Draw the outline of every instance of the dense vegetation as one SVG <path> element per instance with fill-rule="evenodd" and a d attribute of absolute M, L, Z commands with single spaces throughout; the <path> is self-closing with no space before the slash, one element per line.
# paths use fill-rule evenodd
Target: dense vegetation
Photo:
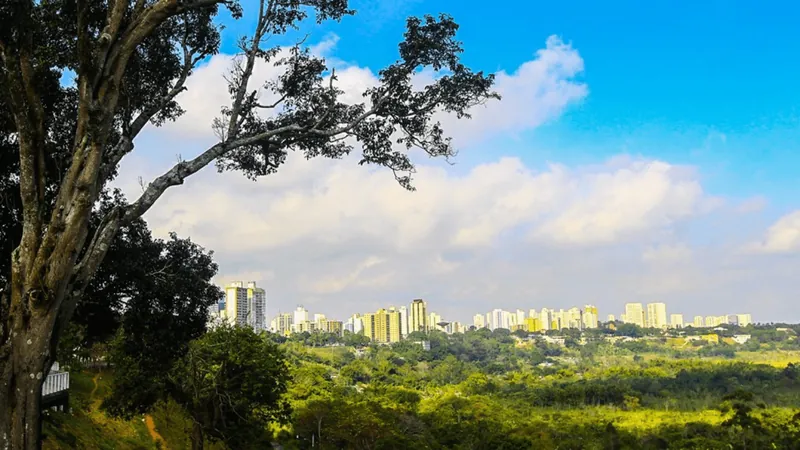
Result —
<path fill-rule="evenodd" d="M 800 437 L 800 352 L 797 346 L 795 328 L 777 331 L 775 326 L 748 327 L 752 339 L 744 345 L 711 344 L 675 349 L 663 338 L 610 342 L 600 338 L 607 333 L 598 330 L 567 341 L 561 346 L 520 337 L 505 330 L 481 330 L 449 336 L 438 332 L 413 337 L 430 340 L 430 351 L 410 339 L 393 345 L 343 345 L 340 341 L 361 342 L 356 336 L 296 335 L 289 339 L 224 328 L 206 335 L 192 344 L 214 368 L 224 364 L 236 380 L 245 375 L 235 368 L 250 365 L 249 389 L 264 389 L 261 399 L 225 382 L 201 386 L 231 393 L 233 401 L 261 404 L 237 403 L 239 411 L 273 411 L 269 415 L 236 417 L 214 405 L 193 410 L 188 398 L 168 394 L 150 411 L 168 448 L 186 448 L 192 445 L 192 429 L 204 419 L 196 411 L 219 411 L 216 417 L 233 417 L 224 434 L 207 433 L 203 441 L 208 448 L 264 448 L 276 442 L 286 449 L 451 449 L 723 449 L 797 448 Z M 188 381 L 189 357 L 181 358 L 173 373 Z M 249 346 L 265 352 L 261 360 L 243 358 Z M 48 433 L 51 440 L 64 441 L 63 433 Z M 236 346 L 216 345 L 227 339 L 236 339 Z M 51 420 L 65 420 L 63 414 L 51 413 Z M 231 352 L 214 352 L 220 348 L 237 348 Z"/>
<path fill-rule="evenodd" d="M 562 347 L 519 339 L 504 330 L 479 330 L 460 335 L 430 334 L 431 351 L 424 351 L 420 345 L 407 341 L 385 347 L 371 347 L 359 358 L 345 347 L 311 348 L 290 342 L 284 344 L 294 364 L 289 394 L 294 410 L 291 424 L 278 433 L 284 448 L 310 448 L 312 437 L 320 448 L 400 449 L 405 448 L 455 449 L 568 448 L 579 449 L 632 448 L 795 448 L 800 440 L 800 415 L 794 410 L 800 402 L 800 366 L 791 363 L 778 366 L 750 363 L 747 359 L 770 352 L 770 345 L 796 347 L 793 332 L 780 332 L 784 337 L 759 344 L 757 337 L 748 347 L 764 345 L 758 354 L 738 345 L 739 355 L 713 356 L 712 348 L 734 350 L 725 344 L 684 350 L 669 349 L 662 340 L 609 343 L 598 342 L 569 344 Z M 772 351 L 773 359 L 780 365 L 787 355 Z M 800 353 L 794 351 L 790 356 L 800 361 Z M 777 334 L 755 332 L 756 336 Z"/>

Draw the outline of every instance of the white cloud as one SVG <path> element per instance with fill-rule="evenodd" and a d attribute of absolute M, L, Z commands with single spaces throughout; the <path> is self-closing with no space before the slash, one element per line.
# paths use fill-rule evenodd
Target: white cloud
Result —
<path fill-rule="evenodd" d="M 569 201 L 564 203 L 564 210 L 546 222 L 533 233 L 535 237 L 548 238 L 560 243 L 575 244 L 615 242 L 629 235 L 667 226 L 696 212 L 703 198 L 702 188 L 696 179 L 686 177 L 675 167 L 660 161 L 633 161 L 629 166 L 587 175 L 577 179 L 567 186 Z"/>
<path fill-rule="evenodd" d="M 339 317 L 423 297 L 448 319 L 467 320 L 475 313 L 493 308 L 564 307 L 592 302 L 604 313 L 618 313 L 624 301 L 668 301 L 675 312 L 729 314 L 731 305 L 747 305 L 754 298 L 769 298 L 773 305 L 791 291 L 778 276 L 796 266 L 774 266 L 745 258 L 730 262 L 722 251 L 711 252 L 674 244 L 697 217 L 719 208 L 721 202 L 705 193 L 694 169 L 651 159 L 614 158 L 600 165 L 576 167 L 554 164 L 537 171 L 515 157 L 500 157 L 460 172 L 435 164 L 419 164 L 416 176 L 417 193 L 403 191 L 386 170 L 357 166 L 353 157 L 335 161 L 291 156 L 275 175 L 253 182 L 235 173 L 218 174 L 209 167 L 168 192 L 145 217 L 158 236 L 173 230 L 213 250 L 221 269 L 219 281 L 254 280 L 267 286 L 271 313 L 302 303 L 312 310 Z M 527 130 L 557 117 L 570 105 L 587 95 L 587 87 L 574 79 L 583 69 L 583 62 L 575 49 L 552 37 L 544 50 L 511 74 L 498 73 L 497 89 L 505 95 L 503 102 L 477 109 L 473 121 L 444 124 L 460 142 L 479 142 L 493 136 Z M 189 113 L 177 122 L 143 136 L 132 157 L 124 161 L 117 183 L 133 198 L 140 190 L 135 178 L 151 179 L 173 164 L 171 155 L 177 149 L 187 157 L 201 149 L 188 142 L 188 138 L 210 139 L 210 122 L 229 98 L 221 79 L 231 58 L 217 55 L 190 79 L 188 96 L 181 99 Z M 760 247 L 774 249 L 796 248 L 800 243 L 800 213 L 794 213 L 772 227 Z M 337 73 L 350 101 L 360 101 L 359 91 L 376 81 L 372 69 L 337 62 Z M 332 51 L 334 38 L 316 47 L 321 54 Z M 757 290 L 754 285 L 771 277 L 773 289 Z M 256 75 L 260 82 L 275 74 L 263 66 Z M 170 149 L 164 157 L 139 148 Z"/>
<path fill-rule="evenodd" d="M 503 96 L 503 101 L 493 101 L 473 109 L 473 121 L 459 121 L 453 116 L 439 115 L 449 134 L 462 144 L 501 133 L 518 132 L 541 125 L 548 120 L 558 117 L 569 105 L 583 99 L 588 93 L 587 85 L 574 79 L 583 71 L 583 61 L 578 52 L 554 35 L 546 41 L 546 47 L 537 52 L 535 59 L 525 62 L 511 74 L 502 71 L 496 74 L 495 90 Z M 232 65 L 233 55 L 220 54 L 212 57 L 207 63 L 196 69 L 186 83 L 187 91 L 178 98 L 187 113 L 173 123 L 168 123 L 156 132 L 185 137 L 212 136 L 210 125 L 222 107 L 231 104 L 225 77 Z M 378 82 L 374 70 L 340 61 L 331 53 L 340 38 L 331 35 L 310 48 L 313 53 L 327 58 L 336 71 L 338 87 L 345 91 L 340 100 L 346 103 L 359 103 L 365 101 L 361 93 Z M 283 73 L 284 68 L 258 61 L 249 86 L 256 89 Z M 420 86 L 432 80 L 432 74 L 426 71 L 419 74 L 414 84 Z M 259 90 L 266 103 L 271 100 L 265 90 Z M 285 49 L 274 60 L 278 60 L 288 54 Z"/>
<path fill-rule="evenodd" d="M 691 217 L 705 197 L 697 181 L 678 167 L 659 161 L 617 160 L 591 168 L 554 165 L 542 171 L 532 170 L 516 158 L 504 157 L 459 175 L 440 167 L 419 165 L 417 192 L 407 192 L 397 185 L 388 171 L 361 167 L 353 161 L 305 160 L 295 154 L 277 174 L 252 183 L 235 173 L 218 174 L 208 169 L 188 179 L 183 187 L 172 190 L 145 216 L 156 234 L 163 235 L 173 230 L 214 250 L 221 267 L 221 280 L 244 278 L 259 280 L 258 270 L 267 274 L 274 304 L 291 305 L 300 302 L 322 309 L 341 302 L 354 311 L 367 310 L 366 302 L 384 300 L 389 303 L 416 296 L 515 301 L 525 297 L 552 295 L 553 283 L 562 283 L 576 270 L 584 280 L 593 275 L 582 272 L 597 264 L 602 269 L 608 262 L 589 260 L 582 254 L 598 243 L 636 245 L 664 228 L 669 229 Z M 651 292 L 666 279 L 641 287 L 638 282 L 630 285 L 631 292 Z M 449 308 L 462 311 L 454 302 L 436 309 L 443 313 Z M 552 248 L 552 244 L 571 243 L 574 250 Z M 532 242 L 525 240 L 532 233 L 538 238 Z M 577 258 L 568 263 L 565 254 Z"/>
<path fill-rule="evenodd" d="M 785 215 L 768 228 L 764 237 L 761 241 L 749 245 L 745 249 L 753 252 L 772 253 L 786 253 L 800 251 L 800 209 Z"/>

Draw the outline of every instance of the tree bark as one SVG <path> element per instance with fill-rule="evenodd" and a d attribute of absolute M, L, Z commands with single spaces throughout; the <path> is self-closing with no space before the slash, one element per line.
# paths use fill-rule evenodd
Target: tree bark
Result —
<path fill-rule="evenodd" d="M 0 448 L 4 449 L 37 450 L 41 449 L 41 429 L 40 414 L 42 385 L 47 375 L 52 360 L 51 353 L 51 345 L 52 315 L 28 315 L 22 312 L 12 310 L 11 315 L 5 325 L 10 325 L 7 337 L 1 346 L 3 358 L 0 362 L 0 381 L 2 385 L 0 392 L 0 404 L 5 405 L 0 410 Z"/>
<path fill-rule="evenodd" d="M 203 450 L 204 444 L 204 436 L 201 424 L 195 421 L 193 425 L 191 436 L 191 446 L 192 450 Z"/>

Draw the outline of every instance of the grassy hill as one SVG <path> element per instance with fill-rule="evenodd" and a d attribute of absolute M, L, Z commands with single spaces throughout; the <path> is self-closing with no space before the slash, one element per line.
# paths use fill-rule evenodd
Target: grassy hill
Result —
<path fill-rule="evenodd" d="M 160 448 L 149 431 L 144 417 L 138 417 L 128 421 L 107 417 L 99 407 L 103 399 L 108 393 L 108 387 L 112 375 L 106 372 L 94 373 L 71 373 L 70 401 L 71 413 L 46 411 L 43 420 L 44 450 L 70 449 L 101 450 L 148 450 Z"/>
<path fill-rule="evenodd" d="M 87 450 L 121 450 L 186 449 L 191 447 L 189 433 L 191 422 L 181 407 L 172 401 L 159 404 L 148 416 L 138 416 L 130 420 L 124 420 L 108 417 L 100 407 L 103 400 L 109 393 L 113 372 L 71 372 L 70 401 L 71 413 L 46 411 L 43 418 L 44 450 L 78 449 Z M 225 448 L 222 444 L 205 441 L 205 448 L 209 450 L 221 450 Z"/>

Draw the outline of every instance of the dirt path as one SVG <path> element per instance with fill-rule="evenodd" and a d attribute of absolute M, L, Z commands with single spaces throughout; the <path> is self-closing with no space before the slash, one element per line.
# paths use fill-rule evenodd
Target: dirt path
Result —
<path fill-rule="evenodd" d="M 89 399 L 92 405 L 95 410 L 99 409 L 99 406 L 101 402 L 101 399 L 95 399 L 95 395 L 97 390 L 99 386 L 98 381 L 101 375 L 101 372 L 97 372 L 92 379 L 93 385 L 92 390 L 89 395 Z"/>
<path fill-rule="evenodd" d="M 166 442 L 156 429 L 154 421 L 151 415 L 147 414 L 145 417 L 145 423 L 149 433 L 154 442 L 159 443 L 159 441 L 161 445 L 160 449 L 167 450 Z"/>

